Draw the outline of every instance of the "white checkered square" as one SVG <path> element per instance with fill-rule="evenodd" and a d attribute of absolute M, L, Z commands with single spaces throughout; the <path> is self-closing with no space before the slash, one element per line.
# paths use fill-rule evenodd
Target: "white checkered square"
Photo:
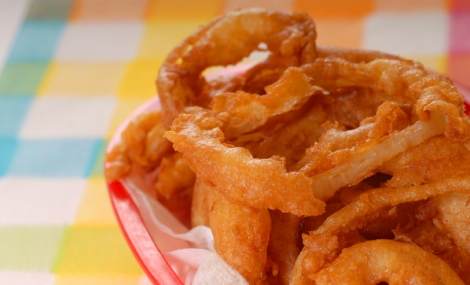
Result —
<path fill-rule="evenodd" d="M 126 21 L 124 22 L 73 22 L 68 24 L 60 41 L 56 55 L 56 59 L 60 61 L 74 61 L 78 60 L 91 61 L 123 61 L 132 59 L 137 53 L 140 38 L 143 31 L 143 23 L 135 21 Z"/>
<path fill-rule="evenodd" d="M 81 197 L 86 187 L 86 179 L 47 179 L 13 178 L 4 178 L 0 180 L 0 225 L 64 225 L 72 223 L 79 205 Z M 6 283 L 0 282 L 0 284 L 8 284 Z"/>
<path fill-rule="evenodd" d="M 37 96 L 33 102 L 23 124 L 20 135 L 24 138 L 49 138 L 93 138 L 105 136 L 116 102 L 116 97 L 112 96 L 56 96 L 45 96 Z"/>
<path fill-rule="evenodd" d="M 366 21 L 365 26 L 363 47 L 369 49 L 379 50 L 391 53 L 405 55 L 412 55 L 419 54 L 421 55 L 446 53 L 448 45 L 448 17 L 444 11 L 420 11 L 418 12 L 404 12 L 398 13 L 388 12 L 372 14 Z"/>
<path fill-rule="evenodd" d="M 38 285 L 54 285 L 54 277 L 51 273 L 41 272 L 26 272 L 4 271 L 0 271 L 0 284 L 17 285 L 29 285 L 33 284 Z"/>

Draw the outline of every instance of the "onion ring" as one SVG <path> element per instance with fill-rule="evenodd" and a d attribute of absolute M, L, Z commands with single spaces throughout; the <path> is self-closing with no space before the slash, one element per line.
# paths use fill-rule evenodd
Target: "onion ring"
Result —
<path fill-rule="evenodd" d="M 322 126 L 328 118 L 327 113 L 323 110 L 322 105 L 316 104 L 311 105 L 307 104 L 303 107 L 307 110 L 300 110 L 292 120 L 284 120 L 280 122 L 276 122 L 263 126 L 260 130 L 242 135 L 232 140 L 233 144 L 247 148 L 256 158 L 267 158 L 276 155 L 286 158 L 286 168 L 290 169 L 297 164 L 304 154 L 305 150 L 317 141 L 324 129 Z"/>
<path fill-rule="evenodd" d="M 414 205 L 414 211 L 408 214 L 405 220 L 399 222 L 393 231 L 396 240 L 411 242 L 439 257 L 450 265 L 454 270 L 467 285 L 470 281 L 470 272 L 467 271 L 470 266 L 470 231 L 467 226 L 470 222 L 470 193 L 463 193 L 453 192 L 437 196 L 419 205 Z"/>
<path fill-rule="evenodd" d="M 315 285 L 339 284 L 364 285 L 373 285 L 385 282 L 390 285 L 413 284 L 421 285 L 436 284 L 462 285 L 464 284 L 453 270 L 444 262 L 432 254 L 427 252 L 415 245 L 389 240 L 374 240 L 360 243 L 348 248 L 344 249 L 338 257 L 329 265 L 315 275 Z"/>
<path fill-rule="evenodd" d="M 167 153 L 171 153 L 172 149 L 170 144 L 163 136 L 165 129 L 162 123 L 162 115 L 160 111 L 154 111 L 141 114 L 127 125 L 121 135 L 121 142 L 113 147 L 113 149 L 106 154 L 105 174 L 109 181 L 117 180 L 128 175 L 131 171 L 133 166 L 146 169 L 153 169 L 157 167 L 160 161 Z"/>
<path fill-rule="evenodd" d="M 172 153 L 163 157 L 158 168 L 158 179 L 156 179 L 155 188 L 158 195 L 162 196 L 166 199 L 170 199 L 174 194 L 182 189 L 192 187 L 195 180 L 195 176 L 187 164 L 183 159 L 181 154 L 177 153 Z"/>
<path fill-rule="evenodd" d="M 373 189 L 362 194 L 354 201 L 329 217 L 325 221 L 318 229 L 303 237 L 304 243 L 304 248 L 296 262 L 294 273 L 296 284 L 303 284 L 308 280 L 306 276 L 309 274 L 314 274 L 324 267 L 326 262 L 334 258 L 340 250 L 344 247 L 347 240 L 342 237 L 361 227 L 376 216 L 382 210 L 404 203 L 418 201 L 446 193 L 455 192 L 470 192 L 470 177 L 464 176 L 460 177 L 450 178 L 424 185 L 410 187 L 388 188 Z"/>
<path fill-rule="evenodd" d="M 191 209 L 191 223 L 192 227 L 194 227 L 202 225 L 209 226 L 209 206 L 210 187 L 206 184 L 200 179 L 196 179 L 194 186 L 192 198 Z"/>
<path fill-rule="evenodd" d="M 266 277 L 267 251 L 271 227 L 270 215 L 267 209 L 256 209 L 235 203 L 228 199 L 223 194 L 208 185 L 205 187 L 210 190 L 209 215 L 209 224 L 214 235 L 215 247 L 224 260 L 246 278 L 249 284 L 264 284 Z"/>
<path fill-rule="evenodd" d="M 470 227 L 468 226 L 470 221 L 470 193 L 451 193 L 436 198 L 431 202 L 437 211 L 437 222 L 441 227 L 445 228 L 460 247 L 464 249 L 470 254 Z"/>
<path fill-rule="evenodd" d="M 378 93 L 384 93 L 395 101 L 415 104 L 415 111 L 421 120 L 428 120 L 431 112 L 436 112 L 445 117 L 447 122 L 446 135 L 452 138 L 458 138 L 469 133 L 470 129 L 469 119 L 464 114 L 464 103 L 463 98 L 450 80 L 426 69 L 416 62 L 390 59 L 378 59 L 365 63 L 353 63 L 340 58 L 319 58 L 312 63 L 302 66 L 303 70 L 311 77 L 314 84 L 326 89 L 346 87 L 362 87 L 371 88 Z"/>
<path fill-rule="evenodd" d="M 161 67 L 157 81 L 158 93 L 161 100 L 166 126 L 170 125 L 171 121 L 188 105 L 206 105 L 211 99 L 201 94 L 201 73 L 207 68 L 213 66 L 234 64 L 256 49 L 261 43 L 265 44 L 268 50 L 272 53 L 267 61 L 285 61 L 284 66 L 299 65 L 313 60 L 316 56 L 316 32 L 314 22 L 306 14 L 289 14 L 278 12 L 269 12 L 259 9 L 252 9 L 241 11 L 233 12 L 216 19 L 186 39 L 170 53 Z"/>
<path fill-rule="evenodd" d="M 347 61 L 355 63 L 367 63 L 374 60 L 379 59 L 388 59 L 397 60 L 401 61 L 405 63 L 412 63 L 413 61 L 394 55 L 378 51 L 369 50 L 365 50 L 345 48 L 339 48 L 328 46 L 317 46 L 317 54 L 318 58 L 340 58 Z"/>
<path fill-rule="evenodd" d="M 307 76 L 302 72 L 300 68 L 291 67 L 286 70 L 278 81 L 271 85 L 266 87 L 266 94 L 262 96 L 241 91 L 234 93 L 224 93 L 215 97 L 212 102 L 212 111 L 219 113 L 223 112 L 228 117 L 224 128 L 224 133 L 228 138 L 235 137 L 253 130 L 265 124 L 271 118 L 289 112 L 294 111 L 303 106 L 306 102 L 319 88 L 315 88 L 310 84 Z"/>
<path fill-rule="evenodd" d="M 275 209 L 296 215 L 318 215 L 324 211 L 324 203 L 316 198 L 311 190 L 311 180 L 301 172 L 287 172 L 284 160 L 277 157 L 262 159 L 253 158 L 250 152 L 243 148 L 224 145 L 224 135 L 221 129 L 224 123 L 208 111 L 198 107 L 192 107 L 188 113 L 181 114 L 174 122 L 170 131 L 165 134 L 166 138 L 172 142 L 175 149 L 183 154 L 190 166 L 197 175 L 233 200 L 257 209 Z M 285 199 L 286 194 L 293 198 L 288 201 Z"/>
<path fill-rule="evenodd" d="M 380 167 L 380 171 L 392 175 L 391 179 L 387 181 L 386 186 L 391 187 L 397 187 L 417 185 L 439 180 L 454 176 L 463 175 L 470 173 L 470 148 L 465 146 L 462 142 L 452 140 L 443 136 L 437 136 L 397 156 Z"/>
<path fill-rule="evenodd" d="M 343 87 L 368 87 L 388 95 L 394 100 L 415 104 L 415 111 L 420 119 L 410 126 L 397 133 L 393 133 L 383 140 L 368 146 L 366 150 L 357 151 L 345 162 L 314 176 L 312 186 L 316 196 L 323 200 L 329 199 L 341 187 L 354 185 L 371 174 L 382 164 L 410 148 L 418 145 L 432 137 L 444 133 L 451 138 L 457 139 L 468 138 L 470 131 L 470 121 L 463 113 L 463 99 L 450 81 L 444 78 L 426 70 L 420 65 L 411 61 L 407 63 L 401 61 L 389 59 L 379 59 L 364 63 L 352 63 L 339 58 L 319 58 L 313 63 L 304 65 L 302 69 L 311 77 L 313 83 L 327 89 Z"/>
<path fill-rule="evenodd" d="M 317 197 L 323 200 L 326 200 L 332 197 L 340 187 L 355 185 L 363 179 L 369 176 L 385 162 L 410 148 L 418 145 L 432 137 L 442 133 L 444 129 L 442 124 L 429 121 L 418 121 L 412 125 L 399 132 L 393 133 L 381 142 L 371 146 L 365 151 L 354 153 L 348 161 L 333 168 L 312 177 L 312 189 Z"/>
<path fill-rule="evenodd" d="M 300 218 L 289 214 L 282 213 L 275 211 L 271 211 L 271 223 L 272 221 L 270 240 L 268 247 L 268 253 L 269 257 L 276 266 L 276 271 L 272 274 L 280 283 L 285 285 L 289 284 L 291 271 L 294 266 L 297 257 L 300 251 L 298 247 L 299 228 Z"/>

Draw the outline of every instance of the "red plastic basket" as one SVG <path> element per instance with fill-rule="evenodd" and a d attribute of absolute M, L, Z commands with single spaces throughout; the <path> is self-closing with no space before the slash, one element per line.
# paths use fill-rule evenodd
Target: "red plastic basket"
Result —
<path fill-rule="evenodd" d="M 154 242 L 145 225 L 138 209 L 124 185 L 118 181 L 107 181 L 108 190 L 113 209 L 121 229 L 131 250 L 149 279 L 153 284 L 170 285 L 182 285 L 183 283 L 167 261 L 158 246 Z M 150 109 L 160 109 L 159 99 L 155 98 L 139 107 L 132 115 L 128 117 L 122 125 L 117 130 L 108 146 L 108 150 L 118 141 L 120 134 L 128 123 L 139 114 Z"/>

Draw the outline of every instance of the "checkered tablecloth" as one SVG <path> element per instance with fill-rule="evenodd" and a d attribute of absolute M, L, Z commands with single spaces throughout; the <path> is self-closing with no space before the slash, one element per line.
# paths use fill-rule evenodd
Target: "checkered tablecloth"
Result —
<path fill-rule="evenodd" d="M 195 1 L 175 0 L 0 0 L 0 284 L 141 284 L 147 282 L 121 235 L 109 203 L 102 173 L 103 150 L 115 127 L 137 106 L 155 95 L 154 81 L 159 65 L 170 49 L 198 26 L 225 11 L 254 6 L 307 12 L 316 18 L 320 44 L 378 49 L 418 59 L 431 67 L 447 74 L 464 85 L 470 86 L 470 0 L 451 1 L 437 0 L 305 0 L 293 1 L 271 0 L 242 1 L 202 0 Z"/>

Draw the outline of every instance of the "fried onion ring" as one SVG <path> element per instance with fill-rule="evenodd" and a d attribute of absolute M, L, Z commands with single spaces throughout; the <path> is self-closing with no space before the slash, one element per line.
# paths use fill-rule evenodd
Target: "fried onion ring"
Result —
<path fill-rule="evenodd" d="M 454 270 L 467 285 L 470 281 L 470 272 L 467 271 L 470 266 L 470 231 L 468 227 L 470 220 L 470 193 L 461 193 L 453 192 L 437 196 L 419 205 L 414 205 L 414 211 L 407 213 L 407 219 L 399 222 L 397 226 L 393 231 L 396 240 L 411 242 L 439 257 L 450 265 Z"/>
<path fill-rule="evenodd" d="M 399 132 L 393 133 L 377 144 L 373 145 L 362 151 L 354 153 L 347 162 L 313 176 L 312 189 L 317 197 L 323 200 L 331 198 L 340 187 L 355 185 L 365 178 L 371 175 L 385 162 L 410 148 L 418 145 L 432 137 L 441 134 L 444 129 L 443 124 L 437 121 L 419 121 Z"/>
<path fill-rule="evenodd" d="M 265 124 L 271 118 L 289 112 L 296 110 L 304 105 L 305 103 L 319 88 L 315 88 L 310 84 L 307 76 L 302 72 L 300 68 L 291 67 L 286 70 L 278 81 L 273 84 L 266 87 L 266 94 L 262 96 L 241 91 L 234 93 L 224 93 L 215 97 L 212 102 L 212 110 L 218 113 L 226 113 L 227 119 L 226 126 L 224 126 L 224 133 L 228 138 L 235 137 L 253 130 Z"/>
<path fill-rule="evenodd" d="M 152 168 L 156 167 L 163 156 L 171 150 L 171 146 L 167 140 L 162 137 L 165 130 L 162 123 L 161 111 L 152 111 L 140 115 L 129 123 L 121 134 L 121 142 L 113 147 L 106 155 L 105 174 L 110 181 L 116 180 L 129 174 L 133 165 L 143 168 Z"/>
<path fill-rule="evenodd" d="M 164 118 L 167 126 L 187 105 L 206 105 L 211 100 L 201 93 L 202 80 L 201 74 L 207 67 L 234 64 L 247 56 L 261 44 L 264 43 L 271 54 L 267 61 L 269 63 L 283 64 L 284 68 L 288 66 L 294 66 L 313 61 L 316 56 L 316 32 L 314 22 L 306 14 L 290 14 L 278 12 L 270 12 L 260 9 L 252 9 L 233 12 L 216 19 L 186 39 L 170 53 L 162 65 L 157 80 L 158 92 L 164 112 Z"/>
<path fill-rule="evenodd" d="M 417 63 L 411 62 L 405 63 L 401 61 L 389 59 L 380 59 L 371 61 L 367 63 L 353 63 L 337 58 L 319 58 L 314 63 L 303 65 L 303 69 L 312 79 L 312 83 L 328 89 L 355 87 L 366 87 L 374 89 L 378 93 L 383 92 L 393 100 L 416 105 L 414 110 L 420 118 L 414 124 L 398 132 L 391 134 L 386 138 L 355 152 L 346 162 L 313 176 L 313 190 L 316 196 L 324 200 L 329 199 L 341 187 L 354 185 L 371 174 L 382 164 L 410 148 L 418 145 L 430 138 L 445 132 L 446 136 L 456 139 L 466 138 L 470 132 L 470 120 L 463 115 L 463 99 L 450 81 L 427 70 Z M 380 124 L 379 116 L 375 123 Z"/>
<path fill-rule="evenodd" d="M 209 210 L 210 204 L 209 206 L 210 187 L 206 184 L 200 179 L 196 179 L 194 186 L 192 198 L 191 209 L 191 223 L 192 227 L 200 226 L 202 225 L 209 226 Z"/>
<path fill-rule="evenodd" d="M 452 194 L 443 195 L 433 200 L 432 203 L 437 211 L 437 223 L 449 233 L 459 246 L 465 249 L 470 255 L 470 229 L 469 225 L 470 219 L 470 193 L 450 193 Z"/>
<path fill-rule="evenodd" d="M 158 178 L 155 184 L 155 188 L 158 195 L 162 196 L 167 199 L 171 198 L 175 193 L 182 189 L 192 187 L 195 180 L 195 176 L 187 164 L 183 159 L 181 153 L 173 153 L 163 157 L 158 168 Z"/>
<path fill-rule="evenodd" d="M 340 250 L 349 242 L 346 235 L 360 228 L 379 214 L 383 210 L 404 203 L 418 201 L 446 193 L 455 192 L 470 192 L 470 177 L 464 176 L 462 177 L 450 178 L 424 185 L 410 187 L 388 188 L 382 188 L 370 190 L 360 195 L 357 199 L 329 217 L 325 221 L 318 229 L 303 237 L 304 241 L 304 248 L 296 263 L 294 271 L 295 280 L 294 284 L 305 284 L 307 276 L 314 274 L 324 267 L 327 262 L 335 257 Z"/>
<path fill-rule="evenodd" d="M 272 222 L 270 240 L 268 247 L 268 254 L 276 268 L 272 275 L 278 279 L 280 284 L 286 285 L 289 284 L 291 271 L 294 266 L 297 257 L 299 253 L 298 243 L 300 218 L 290 214 L 282 213 L 275 211 L 271 211 L 271 220 Z"/>
<path fill-rule="evenodd" d="M 464 103 L 463 98 L 449 79 L 425 69 L 422 65 L 415 62 L 389 59 L 378 59 L 365 63 L 359 63 L 349 62 L 340 58 L 319 58 L 310 64 L 306 64 L 302 68 L 312 79 L 313 83 L 326 89 L 334 88 L 359 87 L 371 88 L 377 92 L 386 94 L 393 100 L 399 102 L 410 103 L 415 106 L 414 110 L 421 120 L 428 120 L 431 112 L 438 113 L 447 119 L 446 135 L 452 138 L 459 138 L 463 135 L 468 134 L 470 127 L 469 119 L 464 114 Z"/>
<path fill-rule="evenodd" d="M 383 282 L 392 285 L 410 284 L 425 285 L 435 284 L 462 285 L 464 284 L 453 270 L 444 262 L 432 254 L 427 252 L 415 245 L 389 240 L 374 240 L 360 243 L 348 248 L 344 249 L 338 257 L 330 264 L 315 275 L 315 285 L 337 284 L 364 285 L 374 285 Z"/>
<path fill-rule="evenodd" d="M 170 131 L 165 134 L 166 138 L 172 142 L 175 149 L 183 154 L 193 171 L 207 183 L 211 184 L 218 190 L 233 200 L 258 209 L 275 209 L 296 215 L 318 215 L 324 211 L 324 203 L 316 198 L 311 190 L 311 180 L 301 172 L 287 172 L 283 158 L 275 157 L 263 159 L 254 158 L 247 149 L 223 144 L 224 135 L 221 129 L 224 123 L 212 113 L 199 107 L 188 108 L 188 113 L 181 114 L 174 122 Z M 293 199 L 286 200 L 287 195 Z"/>
<path fill-rule="evenodd" d="M 257 209 L 249 207 L 233 202 L 209 185 L 204 187 L 210 190 L 209 215 L 209 224 L 214 235 L 215 247 L 217 251 L 225 261 L 243 275 L 250 284 L 265 284 L 266 276 L 267 250 L 271 227 L 270 215 L 267 209 Z"/>
<path fill-rule="evenodd" d="M 417 185 L 427 183 L 454 176 L 463 175 L 470 173 L 470 147 L 465 146 L 462 142 L 452 140 L 444 136 L 437 136 L 397 156 L 380 167 L 380 171 L 390 174 L 392 176 L 386 185 L 390 187 L 397 187 Z"/>

